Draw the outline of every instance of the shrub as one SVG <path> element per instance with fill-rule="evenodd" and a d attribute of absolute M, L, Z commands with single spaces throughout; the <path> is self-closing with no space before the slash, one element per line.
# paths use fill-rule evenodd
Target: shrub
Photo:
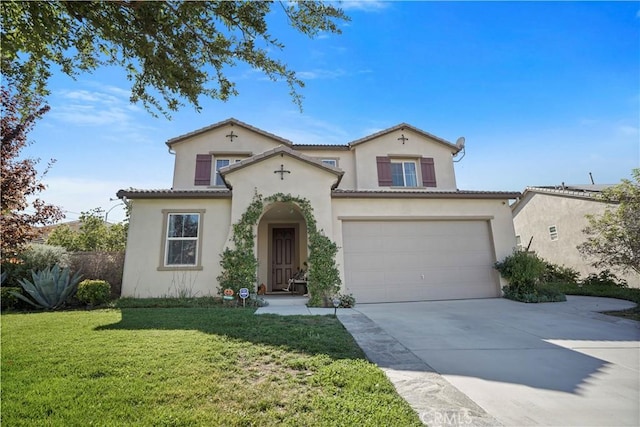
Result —
<path fill-rule="evenodd" d="M 8 276 L 6 281 L 6 285 L 16 287 L 20 286 L 20 280 L 25 279 L 29 279 L 32 271 L 40 271 L 57 264 L 62 268 L 70 266 L 70 256 L 66 249 L 61 247 L 43 244 L 29 244 L 17 257 L 9 260 L 2 265 L 3 271 L 7 272 Z"/>
<path fill-rule="evenodd" d="M 69 267 L 61 269 L 57 264 L 52 268 L 47 268 L 41 271 L 36 272 L 32 272 L 32 281 L 25 279 L 20 279 L 20 284 L 24 290 L 33 300 L 26 297 L 21 294 L 14 292 L 11 293 L 18 298 L 38 308 L 56 309 L 61 307 L 75 292 L 81 275 L 78 272 L 71 276 Z"/>
<path fill-rule="evenodd" d="M 1 308 L 2 310 L 15 308 L 18 302 L 18 298 L 13 294 L 21 292 L 21 288 L 15 287 L 2 287 L 0 290 L 0 296 Z"/>
<path fill-rule="evenodd" d="M 517 249 L 513 254 L 507 257 L 502 262 L 496 262 L 494 266 L 507 281 L 511 292 L 517 294 L 535 294 L 536 285 L 540 283 L 546 269 L 546 263 L 535 254 Z"/>
<path fill-rule="evenodd" d="M 627 288 L 628 286 L 627 282 L 623 279 L 618 279 L 617 276 L 607 269 L 602 271 L 598 274 L 591 273 L 589 276 L 580 282 L 580 286 L 591 287 L 606 287 L 623 288 Z"/>
<path fill-rule="evenodd" d="M 577 283 L 580 275 L 576 270 L 569 267 L 561 266 L 554 264 L 545 261 L 545 270 L 542 277 L 542 281 L 546 283 L 560 282 L 571 283 Z"/>
<path fill-rule="evenodd" d="M 30 244 L 20 257 L 30 270 L 37 271 L 43 270 L 56 264 L 63 268 L 70 266 L 70 256 L 66 249 L 62 247 L 43 244 Z"/>
<path fill-rule="evenodd" d="M 566 296 L 558 289 L 544 285 L 538 285 L 532 290 L 528 292 L 519 291 L 516 289 L 509 286 L 503 288 L 504 297 L 513 300 L 521 302 L 530 303 L 559 302 L 566 301 Z"/>
<path fill-rule="evenodd" d="M 102 280 L 108 282 L 111 287 L 111 298 L 115 299 L 120 297 L 124 260 L 124 252 L 79 252 L 71 254 L 71 265 L 72 271 L 81 271 L 85 279 Z"/>
<path fill-rule="evenodd" d="M 351 294 L 338 294 L 338 298 L 340 299 L 340 306 L 338 307 L 345 308 L 351 308 L 355 306 L 355 301 L 356 303 L 355 297 Z"/>
<path fill-rule="evenodd" d="M 76 296 L 81 303 L 89 304 L 93 306 L 103 304 L 109 301 L 111 288 L 108 282 L 101 280 L 83 280 L 78 286 Z"/>

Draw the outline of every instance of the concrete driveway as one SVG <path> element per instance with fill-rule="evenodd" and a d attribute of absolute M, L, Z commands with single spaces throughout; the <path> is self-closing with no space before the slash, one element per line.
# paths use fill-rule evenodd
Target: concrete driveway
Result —
<path fill-rule="evenodd" d="M 419 384 L 414 381 L 407 390 L 399 390 L 420 413 L 423 420 L 431 424 L 450 425 L 479 424 L 490 425 L 495 421 L 510 426 L 538 425 L 557 426 L 640 426 L 640 323 L 604 315 L 596 312 L 633 307 L 632 303 L 612 299 L 585 297 L 569 297 L 566 303 L 526 304 L 500 299 L 378 304 L 359 304 L 354 309 L 374 322 L 369 326 L 361 326 L 355 336 L 367 354 L 378 352 L 376 363 L 384 369 L 397 386 L 413 375 L 438 375 L 455 388 L 440 384 L 439 389 L 449 387 L 462 396 L 462 406 L 471 406 L 461 394 L 465 394 L 491 417 L 469 418 L 466 412 L 435 412 L 428 399 L 433 380 L 423 376 Z M 385 344 L 388 357 L 380 357 L 385 351 L 380 343 L 362 341 L 362 337 L 383 336 L 389 334 L 394 342 Z M 349 331 L 358 329 L 354 322 L 357 317 L 344 314 L 341 319 Z M 398 362 L 398 356 L 408 362 Z M 410 360 L 419 359 L 423 365 Z M 423 412 L 432 408 L 429 414 Z"/>

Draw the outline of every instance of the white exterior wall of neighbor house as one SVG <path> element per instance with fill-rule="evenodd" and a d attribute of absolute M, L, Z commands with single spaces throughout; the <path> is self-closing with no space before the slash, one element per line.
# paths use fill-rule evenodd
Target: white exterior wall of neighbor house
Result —
<path fill-rule="evenodd" d="M 346 221 L 363 221 L 368 220 L 389 221 L 483 221 L 489 224 L 489 245 L 494 252 L 490 255 L 492 262 L 502 259 L 512 253 L 516 243 L 511 212 L 507 200 L 449 199 L 389 199 L 377 198 L 351 199 L 333 198 L 334 219 L 333 230 L 333 238 L 340 249 L 337 258 L 342 276 L 344 291 L 349 292 L 349 284 L 344 275 L 345 260 L 343 234 L 343 226 Z M 494 296 L 500 296 L 500 288 L 508 284 L 495 273 L 496 288 Z M 400 286 L 400 283 L 388 283 L 392 287 Z M 465 247 L 460 247 L 461 252 Z"/>
<path fill-rule="evenodd" d="M 240 157 L 258 154 L 283 144 L 282 143 L 239 126 L 226 125 L 200 134 L 195 135 L 177 143 L 172 146 L 175 153 L 173 189 L 197 189 L 207 188 L 207 186 L 195 186 L 194 181 L 196 166 L 196 158 L 198 154 L 219 153 L 226 153 L 237 155 L 231 157 Z M 212 162 L 211 186 L 215 184 L 215 155 Z M 238 136 L 231 139 L 225 136 L 232 132 Z"/>
<path fill-rule="evenodd" d="M 584 258 L 576 248 L 587 239 L 582 231 L 588 224 L 585 214 L 601 215 L 605 210 L 606 204 L 592 200 L 557 195 L 528 192 L 515 208 L 513 218 L 515 232 L 520 238 L 522 247 L 526 247 L 533 236 L 530 249 L 549 262 L 570 267 L 578 271 L 583 278 L 592 273 L 598 273 L 603 269 L 597 269 L 591 266 L 589 260 Z M 615 274 L 626 279 L 630 287 L 640 287 L 640 276 L 633 274 L 623 274 L 612 269 Z M 557 240 L 551 240 L 549 226 L 556 226 Z"/>
<path fill-rule="evenodd" d="M 139 199 L 132 201 L 133 205 L 130 222 L 122 284 L 122 296 L 141 297 L 177 296 L 182 292 L 196 296 L 217 295 L 217 277 L 220 273 L 220 254 L 226 242 L 230 225 L 231 199 Z M 201 258 L 202 270 L 181 269 L 159 270 L 164 256 L 162 250 L 167 231 L 164 225 L 164 211 L 192 211 L 205 210 L 201 219 L 202 223 Z"/>
<path fill-rule="evenodd" d="M 428 138 L 407 129 L 401 132 L 397 131 L 382 135 L 374 139 L 358 144 L 353 148 L 355 152 L 356 184 L 358 190 L 379 189 L 378 180 L 376 157 L 381 156 L 389 156 L 398 158 L 417 159 L 421 157 L 432 157 L 434 161 L 437 186 L 433 189 L 456 191 L 456 185 L 454 169 L 452 159 L 452 152 L 450 148 L 438 142 L 428 143 Z M 404 144 L 397 139 L 402 133 L 407 139 Z M 418 186 L 421 187 L 420 173 L 418 171 Z M 420 165 L 418 161 L 417 170 L 420 171 Z"/>

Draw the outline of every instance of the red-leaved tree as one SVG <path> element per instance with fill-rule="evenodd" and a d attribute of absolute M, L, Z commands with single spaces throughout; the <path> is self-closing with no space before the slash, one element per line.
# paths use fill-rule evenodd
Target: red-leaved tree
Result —
<path fill-rule="evenodd" d="M 50 107 L 41 105 L 41 100 L 26 102 L 21 97 L 2 86 L 1 93 L 1 214 L 0 218 L 1 234 L 1 256 L 3 262 L 8 261 L 19 253 L 23 246 L 38 235 L 37 226 L 50 224 L 64 217 L 61 210 L 57 207 L 46 203 L 36 196 L 46 188 L 35 167 L 40 159 L 20 158 L 20 151 L 30 143 L 27 138 L 28 132 L 33 128 L 35 121 L 48 111 Z"/>

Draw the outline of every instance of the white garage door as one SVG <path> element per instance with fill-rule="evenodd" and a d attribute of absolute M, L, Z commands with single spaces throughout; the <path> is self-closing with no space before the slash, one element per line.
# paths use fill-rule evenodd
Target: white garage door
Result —
<path fill-rule="evenodd" d="M 345 284 L 348 292 L 355 296 L 357 302 L 391 302 L 498 297 L 499 293 L 498 275 L 493 268 L 494 258 L 488 221 L 475 220 L 453 221 L 343 221 L 343 243 L 345 266 Z"/>

